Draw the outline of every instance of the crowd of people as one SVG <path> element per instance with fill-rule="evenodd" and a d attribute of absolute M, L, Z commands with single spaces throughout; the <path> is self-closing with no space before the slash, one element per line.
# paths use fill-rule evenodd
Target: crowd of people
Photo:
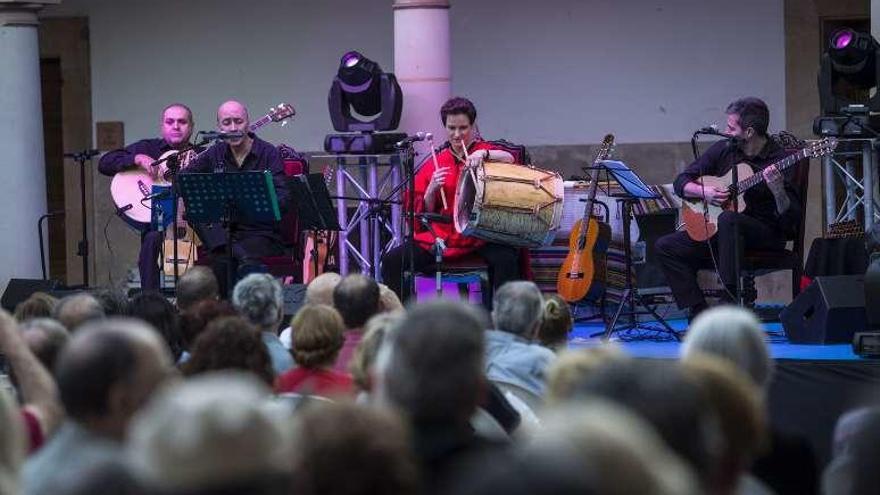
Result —
<path fill-rule="evenodd" d="M 872 493 L 879 412 L 860 410 L 843 417 L 833 459 L 822 479 L 808 448 L 769 422 L 765 400 L 773 372 L 760 323 L 748 310 L 723 305 L 701 313 L 689 327 L 679 360 L 635 360 L 615 345 L 566 349 L 573 318 L 564 300 L 542 294 L 531 281 L 509 281 L 493 294 L 492 312 L 456 301 L 435 300 L 402 306 L 392 291 L 363 275 L 322 274 L 308 285 L 305 303 L 288 322 L 280 284 L 268 274 L 250 274 L 237 283 L 228 302 L 220 297 L 219 283 L 210 269 L 197 267 L 182 275 L 175 304 L 148 290 L 130 298 L 109 290 L 71 295 L 59 300 L 38 292 L 17 306 L 14 315 L 0 313 L 0 349 L 8 375 L 0 391 L 0 494 L 453 494 L 807 494 Z"/>

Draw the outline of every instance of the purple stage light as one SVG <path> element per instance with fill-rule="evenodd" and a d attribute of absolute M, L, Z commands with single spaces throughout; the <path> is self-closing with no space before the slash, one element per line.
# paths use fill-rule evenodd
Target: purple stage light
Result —
<path fill-rule="evenodd" d="M 832 37 L 831 42 L 832 47 L 839 50 L 845 48 L 851 44 L 855 36 L 853 32 L 849 29 L 845 29 L 835 33 Z"/>

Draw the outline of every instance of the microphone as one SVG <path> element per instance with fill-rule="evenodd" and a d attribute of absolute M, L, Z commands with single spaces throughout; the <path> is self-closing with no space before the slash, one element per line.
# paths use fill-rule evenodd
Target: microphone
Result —
<path fill-rule="evenodd" d="M 244 137 L 245 133 L 238 131 L 227 132 L 213 131 L 200 131 L 199 134 L 201 136 L 206 140 L 215 140 L 236 139 Z"/>
<path fill-rule="evenodd" d="M 728 139 L 732 139 L 736 136 L 719 131 L 718 126 L 713 124 L 714 125 L 704 127 L 696 131 L 695 134 L 712 135 L 722 137 Z"/>
<path fill-rule="evenodd" d="M 401 148 L 409 144 L 420 141 L 426 140 L 430 140 L 434 137 L 431 133 L 419 131 L 412 135 L 396 143 L 395 146 L 397 148 Z"/>

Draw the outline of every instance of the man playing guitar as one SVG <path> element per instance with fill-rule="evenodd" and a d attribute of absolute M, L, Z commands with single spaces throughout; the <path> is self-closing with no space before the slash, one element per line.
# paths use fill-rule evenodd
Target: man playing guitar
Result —
<path fill-rule="evenodd" d="M 151 166 L 164 153 L 171 150 L 179 150 L 188 144 L 193 130 L 193 118 L 191 110 L 185 105 L 180 103 L 172 103 L 163 110 L 160 126 L 161 138 L 144 139 L 131 144 L 123 149 L 111 151 L 101 157 L 98 169 L 102 174 L 110 176 L 132 167 L 140 167 L 156 178 L 166 170 L 164 166 Z M 148 227 L 142 233 L 138 265 L 142 289 L 159 290 L 159 252 L 164 239 L 164 234 Z"/>
<path fill-rule="evenodd" d="M 788 155 L 781 144 L 767 134 L 769 122 L 769 112 L 766 104 L 758 98 L 748 97 L 734 101 L 726 109 L 727 120 L 726 133 L 734 137 L 729 140 L 721 140 L 714 144 L 674 180 L 675 193 L 684 199 L 702 199 L 713 205 L 725 205 L 732 197 L 726 187 L 704 185 L 696 179 L 702 176 L 721 176 L 743 161 L 755 172 L 763 175 L 764 182 L 747 190 L 743 197 L 747 206 L 743 212 L 725 211 L 718 217 L 717 233 L 707 241 L 695 241 L 683 230 L 661 237 L 655 245 L 658 258 L 679 308 L 689 308 L 691 318 L 706 308 L 706 302 L 697 282 L 697 269 L 712 265 L 712 252 L 717 260 L 719 274 L 730 295 L 735 294 L 737 278 L 735 266 L 734 228 L 738 226 L 742 249 L 781 250 L 794 234 L 802 213 L 802 201 L 797 192 L 776 167 L 770 166 Z"/>
<path fill-rule="evenodd" d="M 283 215 L 287 206 L 288 198 L 283 165 L 279 150 L 273 145 L 261 139 L 249 131 L 250 119 L 247 108 L 239 101 L 226 101 L 217 110 L 217 129 L 225 133 L 242 133 L 241 137 L 233 137 L 217 143 L 202 153 L 182 173 L 242 172 L 267 170 L 271 172 L 279 206 Z M 230 265 L 236 280 L 247 273 L 267 271 L 260 258 L 267 256 L 276 256 L 284 253 L 278 222 L 252 222 L 238 221 L 237 232 L 232 247 L 233 260 L 226 260 L 225 246 L 227 241 L 225 229 L 218 225 L 194 227 L 205 247 L 211 252 L 212 266 L 221 288 L 221 294 L 227 294 L 227 280 L 226 271 Z"/>
<path fill-rule="evenodd" d="M 451 223 L 459 174 L 468 166 L 477 166 L 485 160 L 513 163 L 515 158 L 505 150 L 494 149 L 491 143 L 478 139 L 475 127 L 476 109 L 472 102 L 464 98 L 456 97 L 447 101 L 440 109 L 440 117 L 447 131 L 448 145 L 436 154 L 436 166 L 430 157 L 416 175 L 414 181 L 414 213 L 438 213 L 451 218 L 449 223 L 432 223 L 433 231 L 445 241 L 444 259 L 452 259 L 473 252 L 485 259 L 489 265 L 489 274 L 494 288 L 520 277 L 518 250 L 513 247 L 488 242 L 459 234 Z M 404 244 L 393 249 L 384 256 L 382 262 L 383 282 L 403 298 L 401 283 L 401 272 L 408 265 L 404 262 L 408 247 Z M 435 235 L 423 226 L 417 217 L 415 228 L 414 267 L 418 271 L 434 264 L 435 258 L 431 251 Z"/>

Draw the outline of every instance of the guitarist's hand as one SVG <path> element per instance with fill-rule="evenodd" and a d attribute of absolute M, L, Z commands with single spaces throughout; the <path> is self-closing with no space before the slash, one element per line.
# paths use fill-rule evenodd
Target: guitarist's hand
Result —
<path fill-rule="evenodd" d="M 151 177 L 156 178 L 157 174 L 157 167 L 152 167 L 152 164 L 155 160 L 149 156 L 144 154 L 137 154 L 134 159 L 134 163 L 141 168 L 151 175 Z"/>
<path fill-rule="evenodd" d="M 784 194 L 784 182 L 782 174 L 775 166 L 770 166 L 761 171 L 768 187 L 774 195 Z"/>
<path fill-rule="evenodd" d="M 727 188 L 714 186 L 706 188 L 704 195 L 704 199 L 711 204 L 716 206 L 720 206 L 730 199 L 730 193 Z"/>

